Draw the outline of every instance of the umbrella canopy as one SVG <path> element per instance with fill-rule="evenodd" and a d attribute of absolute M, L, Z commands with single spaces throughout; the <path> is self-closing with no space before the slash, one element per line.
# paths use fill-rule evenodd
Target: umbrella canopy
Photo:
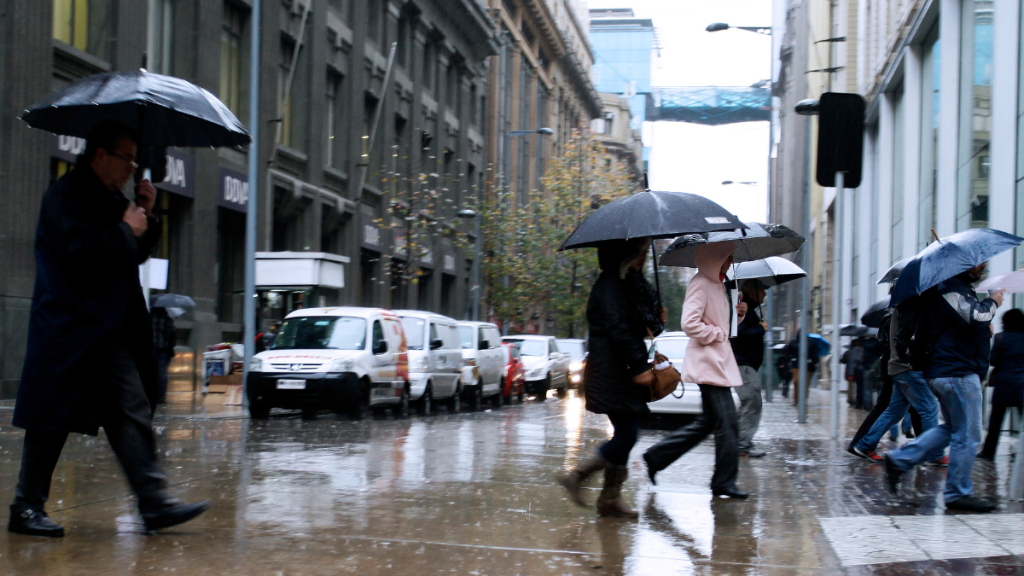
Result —
<path fill-rule="evenodd" d="M 986 228 L 966 230 L 941 239 L 931 244 L 923 250 L 906 265 L 894 284 L 890 302 L 891 307 L 936 285 L 976 266 L 1005 251 L 1020 245 L 1024 238 L 1000 231 Z"/>
<path fill-rule="evenodd" d="M 748 262 L 743 262 L 732 267 L 727 274 L 729 287 L 733 287 L 738 281 L 741 285 L 743 280 L 755 279 L 767 286 L 775 286 L 807 276 L 806 272 L 793 262 L 777 256 Z"/>
<path fill-rule="evenodd" d="M 817 349 L 819 357 L 826 356 L 831 352 L 831 345 L 829 341 L 824 338 L 819 334 L 809 333 L 808 336 L 808 340 L 814 340 L 817 344 Z"/>
<path fill-rule="evenodd" d="M 840 336 L 853 337 L 872 337 L 876 336 L 878 332 L 877 328 L 870 327 L 863 325 L 847 324 L 840 327 Z"/>
<path fill-rule="evenodd" d="M 80 80 L 53 93 L 24 112 L 20 118 L 31 126 L 57 134 L 85 138 L 92 127 L 104 120 L 116 120 L 136 130 L 141 136 L 140 146 L 172 146 L 197 147 L 241 146 L 250 143 L 250 136 L 239 121 L 219 99 L 208 91 L 182 79 L 139 70 L 97 74 Z"/>
<path fill-rule="evenodd" d="M 675 192 L 644 191 L 612 202 L 598 209 L 576 228 L 559 250 L 597 246 L 606 240 L 625 240 L 642 237 L 669 238 L 687 234 L 743 229 L 748 227 L 721 206 L 709 199 L 695 194 Z"/>
<path fill-rule="evenodd" d="M 737 247 L 733 255 L 734 263 L 748 262 L 795 252 L 806 240 L 791 229 L 781 224 L 748 223 L 748 229 L 685 235 L 675 239 L 662 255 L 659 263 L 670 266 L 696 267 L 695 256 L 699 246 L 716 242 L 731 242 Z"/>
<path fill-rule="evenodd" d="M 895 282 L 903 269 L 914 257 L 909 257 L 899 261 L 887 270 L 885 274 L 875 283 L 878 285 Z"/>
<path fill-rule="evenodd" d="M 152 307 L 174 308 L 195 307 L 195 302 L 190 297 L 171 293 L 163 294 L 154 299 Z"/>
<path fill-rule="evenodd" d="M 889 306 L 889 298 L 885 298 L 876 302 L 869 307 L 861 317 L 861 321 L 864 326 L 876 328 L 880 328 L 882 324 L 885 314 Z"/>
<path fill-rule="evenodd" d="M 992 277 L 985 280 L 977 286 L 977 291 L 986 292 L 992 292 L 993 290 L 1000 289 L 1004 290 L 1008 293 L 1024 293 L 1024 270 L 1020 270 Z"/>

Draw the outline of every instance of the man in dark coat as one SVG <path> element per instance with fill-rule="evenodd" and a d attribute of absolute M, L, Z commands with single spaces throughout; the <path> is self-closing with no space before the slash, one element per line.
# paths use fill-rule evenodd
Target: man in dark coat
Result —
<path fill-rule="evenodd" d="M 753 438 L 759 426 L 763 406 L 761 392 L 762 385 L 759 373 L 764 357 L 764 337 L 767 331 L 767 325 L 758 315 L 757 309 L 766 297 L 766 286 L 756 279 L 748 279 L 741 284 L 742 300 L 736 307 L 737 317 L 737 334 L 729 340 L 743 379 L 743 385 L 735 388 L 741 403 L 738 411 L 740 430 L 738 446 L 742 457 L 760 458 L 766 455 L 765 451 L 754 450 Z"/>
<path fill-rule="evenodd" d="M 135 493 L 147 530 L 155 530 L 188 521 L 210 507 L 208 502 L 184 505 L 166 495 L 166 479 L 157 460 L 152 418 L 158 394 L 156 361 L 152 345 L 152 327 L 140 285 L 138 269 L 160 237 L 161 225 L 152 210 L 157 191 L 147 179 L 138 183 L 137 204 L 128 200 L 121 191 L 136 170 L 137 137 L 129 127 L 106 120 L 89 132 L 86 149 L 73 170 L 52 185 L 43 197 L 35 247 L 37 270 L 30 320 L 26 357 L 12 424 L 26 430 L 20 473 L 8 528 L 13 533 L 54 537 L 63 536 L 63 528 L 48 518 L 44 509 L 54 468 L 70 431 L 95 436 L 102 425 Z"/>

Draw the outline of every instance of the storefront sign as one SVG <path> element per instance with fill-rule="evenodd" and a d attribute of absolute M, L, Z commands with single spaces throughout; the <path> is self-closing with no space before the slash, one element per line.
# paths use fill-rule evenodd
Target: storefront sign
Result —
<path fill-rule="evenodd" d="M 434 259 L 434 249 L 427 249 L 418 259 L 418 263 L 421 268 L 434 268 L 435 264 Z"/>
<path fill-rule="evenodd" d="M 157 188 L 191 198 L 195 197 L 194 183 L 195 179 L 195 157 L 172 148 L 168 148 L 166 156 L 166 175 L 162 181 L 155 184 Z"/>
<path fill-rule="evenodd" d="M 392 228 L 392 257 L 404 260 L 408 260 L 407 240 L 406 231 L 402 228 Z"/>
<path fill-rule="evenodd" d="M 249 184 L 246 175 L 222 167 L 219 171 L 219 188 L 218 205 L 222 207 L 242 212 L 247 212 Z"/>
<path fill-rule="evenodd" d="M 383 242 L 381 234 L 381 230 L 375 219 L 371 216 L 363 215 L 361 239 L 361 247 L 381 253 L 383 246 Z"/>
<path fill-rule="evenodd" d="M 70 136 L 63 136 L 53 135 L 53 148 L 51 154 L 53 157 L 66 162 L 73 163 L 77 160 L 77 156 L 85 151 L 86 143 L 86 139 Z"/>
<path fill-rule="evenodd" d="M 443 269 L 445 273 L 456 274 L 456 257 L 454 252 L 450 251 L 446 251 L 443 256 Z"/>

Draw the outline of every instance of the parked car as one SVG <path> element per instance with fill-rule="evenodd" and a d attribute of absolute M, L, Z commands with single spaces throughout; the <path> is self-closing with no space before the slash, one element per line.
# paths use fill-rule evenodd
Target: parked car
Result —
<path fill-rule="evenodd" d="M 457 413 L 461 406 L 461 380 L 463 357 L 455 319 L 434 313 L 409 310 L 394 310 L 401 319 L 406 337 L 409 359 L 410 400 L 416 404 L 417 411 L 421 416 L 433 413 L 437 399 L 445 402 L 449 413 Z"/>
<path fill-rule="evenodd" d="M 558 339 L 557 342 L 560 351 L 567 353 L 570 357 L 569 372 L 569 382 L 572 387 L 577 387 L 581 384 L 587 356 L 587 341 L 580 339 Z"/>
<path fill-rule="evenodd" d="M 511 404 L 513 398 L 517 398 L 521 403 L 524 399 L 525 391 L 525 368 L 521 358 L 519 347 L 515 343 L 504 342 L 503 346 L 506 355 L 505 360 L 506 363 L 503 369 L 503 380 L 502 396 L 504 403 Z"/>
<path fill-rule="evenodd" d="M 536 396 L 537 401 L 542 402 L 546 399 L 547 391 L 553 388 L 556 389 L 559 397 L 565 397 L 569 384 L 569 369 L 570 359 L 569 355 L 559 350 L 557 342 L 553 336 L 529 335 L 505 336 L 504 341 L 518 344 L 526 371 L 526 392 Z"/>
<path fill-rule="evenodd" d="M 500 333 L 496 324 L 485 322 L 462 321 L 457 324 L 459 333 L 463 359 L 465 364 L 462 374 L 463 400 L 469 403 L 471 409 L 477 410 L 482 406 L 484 398 L 492 398 L 495 406 L 501 406 L 501 379 L 504 362 L 504 353 L 502 349 Z"/>
<path fill-rule="evenodd" d="M 406 339 L 400 318 L 390 311 L 373 308 L 340 307 L 301 309 L 287 316 L 271 348 L 256 355 L 250 363 L 247 386 L 251 417 L 267 418 L 272 407 L 300 408 L 304 418 L 314 418 L 319 410 L 328 408 L 361 420 L 371 408 L 391 408 L 398 419 L 408 417 L 410 392 Z"/>
<path fill-rule="evenodd" d="M 674 393 L 648 405 L 653 414 L 678 415 L 698 415 L 703 413 L 702 399 L 699 386 L 695 383 L 689 382 L 681 382 Z M 690 340 L 684 332 L 665 332 L 654 339 L 651 343 L 650 347 L 665 355 L 679 371 L 683 372 L 685 352 Z M 740 402 L 738 394 L 733 389 L 732 394 L 734 403 L 738 409 Z"/>

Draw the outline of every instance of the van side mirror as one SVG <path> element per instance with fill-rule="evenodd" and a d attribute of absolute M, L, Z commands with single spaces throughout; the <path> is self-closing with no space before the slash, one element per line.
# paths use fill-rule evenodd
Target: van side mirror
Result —
<path fill-rule="evenodd" d="M 439 349 L 443 347 L 444 343 L 442 339 L 435 339 L 430 342 L 430 349 L 433 350 Z"/>
<path fill-rule="evenodd" d="M 387 339 L 382 339 L 377 341 L 374 345 L 373 350 L 373 354 L 377 355 L 386 353 L 389 348 Z"/>
<path fill-rule="evenodd" d="M 485 350 L 490 348 L 490 342 L 487 340 L 481 340 L 479 343 L 478 349 L 481 350 Z"/>

